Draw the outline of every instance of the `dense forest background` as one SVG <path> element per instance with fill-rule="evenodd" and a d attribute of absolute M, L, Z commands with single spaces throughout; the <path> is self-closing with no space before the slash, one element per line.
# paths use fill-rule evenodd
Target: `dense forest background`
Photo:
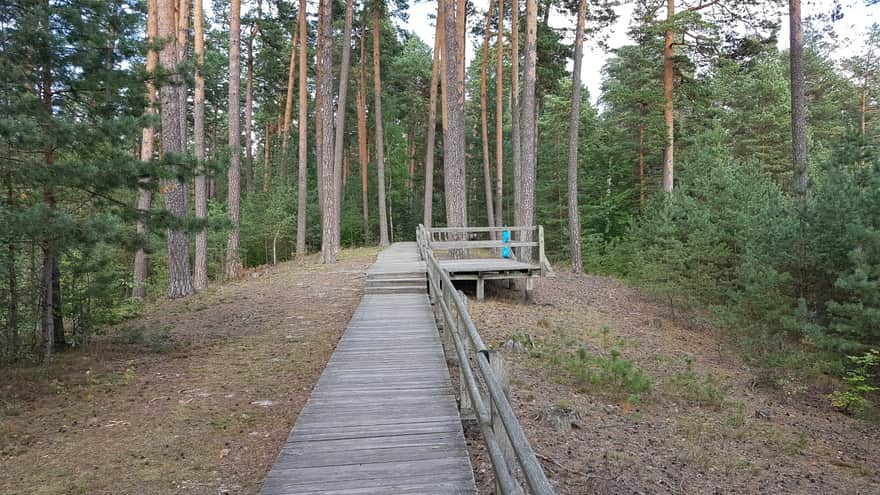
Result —
<path fill-rule="evenodd" d="M 546 228 L 548 255 L 561 270 L 570 265 L 633 281 L 667 299 L 673 312 L 686 309 L 724 328 L 756 365 L 837 374 L 876 367 L 880 329 L 880 25 L 863 34 L 859 52 L 843 60 L 831 57 L 837 45 L 833 21 L 848 14 L 845 6 L 804 22 L 802 63 L 806 143 L 803 171 L 793 153 L 791 53 L 778 50 L 779 13 L 790 5 L 730 0 L 700 3 L 638 1 L 629 23 L 631 44 L 614 49 L 602 72 L 603 82 L 597 106 L 570 69 L 580 28 L 585 43 L 596 45 L 614 16 L 614 3 L 526 1 L 525 9 L 494 1 L 488 14 L 463 3 L 447 14 L 446 35 L 466 28 L 477 53 L 465 68 L 462 43 L 431 46 L 398 26 L 408 13 L 406 3 L 322 1 L 318 10 L 305 2 L 215 0 L 205 12 L 201 2 L 105 0 L 17 0 L 0 6 L 0 180 L 4 195 L 0 211 L 0 360 L 36 359 L 85 342 L 104 325 L 137 313 L 145 297 L 182 296 L 256 266 L 290 260 L 320 251 L 323 262 L 336 259 L 327 226 L 338 220 L 338 247 L 413 240 L 418 223 L 452 224 L 451 213 L 462 212 L 466 225 L 517 224 L 530 219 Z M 450 195 L 451 168 L 440 166 L 458 143 L 464 145 L 462 198 Z M 529 207 L 520 166 L 531 152 L 535 159 L 533 204 Z M 150 27 L 148 9 L 175 11 L 170 24 Z M 535 42 L 532 86 L 519 92 L 520 67 L 528 86 L 530 39 Z M 461 96 L 463 120 L 451 112 L 447 130 L 447 94 Z M 569 29 L 550 28 L 550 14 L 572 19 Z M 530 133 L 526 118 L 534 119 L 535 149 L 524 152 Z M 456 76 L 446 62 L 461 69 L 461 88 L 446 83 Z"/>

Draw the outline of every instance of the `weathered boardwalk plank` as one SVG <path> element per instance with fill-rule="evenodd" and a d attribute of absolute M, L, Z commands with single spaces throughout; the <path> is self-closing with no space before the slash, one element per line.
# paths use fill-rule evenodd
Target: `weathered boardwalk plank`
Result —
<path fill-rule="evenodd" d="M 368 280 L 374 281 L 378 291 L 365 295 L 263 485 L 261 495 L 318 494 L 472 494 L 476 491 L 459 415 L 435 321 L 424 287 L 425 268 L 414 243 L 397 243 L 380 253 L 378 260 L 368 271 Z"/>

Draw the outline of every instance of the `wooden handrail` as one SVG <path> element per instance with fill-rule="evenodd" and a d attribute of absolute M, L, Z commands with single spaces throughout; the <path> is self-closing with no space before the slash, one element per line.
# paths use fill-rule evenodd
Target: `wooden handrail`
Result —
<path fill-rule="evenodd" d="M 440 266 L 431 249 L 429 231 L 420 225 L 417 232 L 417 243 L 420 254 L 426 265 L 432 302 L 437 304 L 443 317 L 445 330 L 450 336 L 458 358 L 463 388 L 475 410 L 479 428 L 485 440 L 496 478 L 496 486 L 502 494 L 518 494 L 521 490 L 510 467 L 518 464 L 530 493 L 544 495 L 555 494 L 521 426 L 516 418 L 505 391 L 495 374 L 490 357 L 496 352 L 487 348 L 468 313 L 466 302 L 455 288 L 447 272 Z M 472 358 L 475 362 L 486 391 L 485 399 L 471 365 Z M 502 443 L 508 444 L 513 452 L 513 458 L 505 454 Z M 539 227 L 539 238 L 543 230 Z"/>

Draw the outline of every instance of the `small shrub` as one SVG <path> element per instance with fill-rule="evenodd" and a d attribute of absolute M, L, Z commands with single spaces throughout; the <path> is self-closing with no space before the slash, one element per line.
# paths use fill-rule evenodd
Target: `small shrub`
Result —
<path fill-rule="evenodd" d="M 668 393 L 678 396 L 701 405 L 721 408 L 725 403 L 730 387 L 722 383 L 711 374 L 702 375 L 689 370 L 677 373 L 667 384 Z"/>
<path fill-rule="evenodd" d="M 837 390 L 829 396 L 832 406 L 844 412 L 851 414 L 860 413 L 870 408 L 873 404 L 867 399 L 867 395 L 880 389 L 868 383 L 868 379 L 874 376 L 872 371 L 880 365 L 880 351 L 873 349 L 860 356 L 847 356 L 855 366 L 847 372 L 844 380 L 848 387 L 843 391 Z"/>
<path fill-rule="evenodd" d="M 577 386 L 582 389 L 594 388 L 606 392 L 636 394 L 648 392 L 651 388 L 651 382 L 644 372 L 630 361 L 620 357 L 620 352 L 616 349 L 612 349 L 609 356 L 594 355 L 582 346 L 575 355 L 562 358 L 557 357 L 550 362 L 559 362 Z"/>

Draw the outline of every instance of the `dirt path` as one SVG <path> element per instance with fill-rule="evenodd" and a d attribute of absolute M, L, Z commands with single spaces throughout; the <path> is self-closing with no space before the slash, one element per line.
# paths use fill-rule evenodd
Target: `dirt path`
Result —
<path fill-rule="evenodd" d="M 28 495 L 53 494 L 255 494 L 347 324 L 363 292 L 365 270 L 375 254 L 374 250 L 345 252 L 336 266 L 286 264 L 250 275 L 240 282 L 220 286 L 186 300 L 164 301 L 147 309 L 143 316 L 112 330 L 92 345 L 60 355 L 51 366 L 0 370 L 0 493 Z"/>
<path fill-rule="evenodd" d="M 638 292 L 612 279 L 561 274 L 538 283 L 534 305 L 494 297 L 471 305 L 473 317 L 486 342 L 499 348 L 508 344 L 503 354 L 512 367 L 512 403 L 559 493 L 880 493 L 880 428 L 839 414 L 830 408 L 822 392 L 782 376 L 776 388 L 759 386 L 760 381 L 712 330 L 670 320 L 670 310 L 641 296 Z M 491 468 L 486 455 L 477 442 L 472 442 L 476 471 L 487 494 Z"/>

